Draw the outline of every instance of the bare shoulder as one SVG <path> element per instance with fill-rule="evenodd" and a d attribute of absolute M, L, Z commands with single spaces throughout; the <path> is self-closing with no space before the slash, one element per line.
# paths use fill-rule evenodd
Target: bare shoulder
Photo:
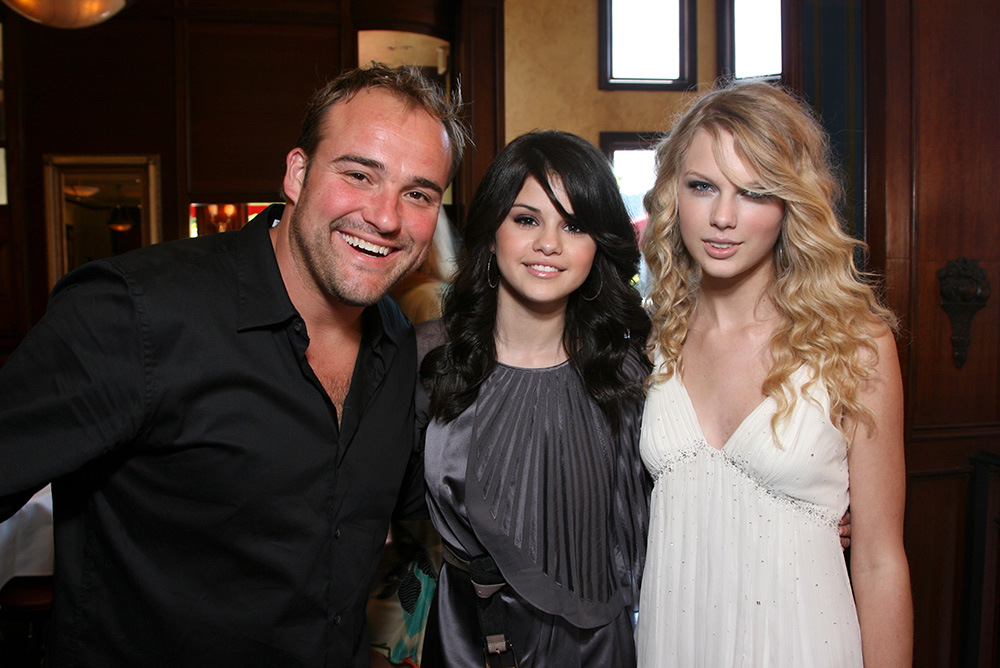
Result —
<path fill-rule="evenodd" d="M 865 346 L 862 355 L 866 365 L 873 369 L 877 378 L 890 379 L 899 376 L 899 361 L 895 333 L 889 326 L 880 321 L 873 321 L 868 329 L 869 337 L 872 347 Z"/>

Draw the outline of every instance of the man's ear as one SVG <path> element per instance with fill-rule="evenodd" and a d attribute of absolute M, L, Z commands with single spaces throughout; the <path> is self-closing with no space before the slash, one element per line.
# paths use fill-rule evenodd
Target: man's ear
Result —
<path fill-rule="evenodd" d="M 286 171 L 283 183 L 283 189 L 287 199 L 293 205 L 297 203 L 305 178 L 308 162 L 308 157 L 302 149 L 297 147 L 291 150 L 286 157 Z"/>

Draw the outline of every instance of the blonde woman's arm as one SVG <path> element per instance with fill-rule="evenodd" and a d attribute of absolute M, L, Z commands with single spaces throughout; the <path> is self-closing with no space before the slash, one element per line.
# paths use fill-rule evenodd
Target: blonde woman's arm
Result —
<path fill-rule="evenodd" d="M 851 572 L 862 637 L 864 664 L 867 668 L 912 666 L 913 617 L 908 565 L 903 545 L 903 523 L 905 499 L 905 475 L 903 437 L 903 392 L 895 344 L 892 333 L 888 330 L 877 338 L 878 358 L 871 381 L 862 389 L 862 398 L 875 414 L 875 429 L 859 425 L 849 453 L 851 520 Z"/>

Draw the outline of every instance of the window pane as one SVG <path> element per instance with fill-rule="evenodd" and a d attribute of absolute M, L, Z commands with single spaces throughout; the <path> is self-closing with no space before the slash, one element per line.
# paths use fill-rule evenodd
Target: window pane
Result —
<path fill-rule="evenodd" d="M 781 0 L 734 0 L 735 54 L 734 73 L 737 78 L 747 78 L 780 75 L 782 71 L 781 58 Z"/>
<path fill-rule="evenodd" d="M 680 3 L 667 0 L 612 0 L 611 7 L 612 79 L 676 80 L 681 78 L 680 65 Z"/>
<path fill-rule="evenodd" d="M 646 216 L 642 203 L 642 199 L 648 190 L 652 187 L 655 180 L 655 150 L 614 150 L 612 160 L 613 170 L 618 180 L 620 190 L 627 209 L 631 218 L 635 222 Z"/>

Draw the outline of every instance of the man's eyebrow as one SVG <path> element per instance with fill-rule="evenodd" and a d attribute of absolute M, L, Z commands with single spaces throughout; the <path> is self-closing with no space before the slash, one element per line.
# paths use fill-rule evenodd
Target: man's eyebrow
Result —
<path fill-rule="evenodd" d="M 355 155 L 346 154 L 337 157 L 330 161 L 334 164 L 341 163 L 355 163 L 382 172 L 386 169 L 384 163 L 374 159 Z M 444 187 L 432 180 L 422 177 L 416 177 L 412 180 L 414 185 L 432 190 L 439 195 L 443 195 L 444 191 Z"/>
<path fill-rule="evenodd" d="M 444 188 L 432 180 L 421 177 L 416 177 L 413 181 L 415 185 L 429 189 L 433 191 L 439 195 L 443 195 L 444 191 Z"/>
<path fill-rule="evenodd" d="M 351 162 L 380 171 L 385 171 L 385 165 L 381 162 L 367 157 L 346 154 L 336 157 L 330 162 L 334 163 Z"/>

